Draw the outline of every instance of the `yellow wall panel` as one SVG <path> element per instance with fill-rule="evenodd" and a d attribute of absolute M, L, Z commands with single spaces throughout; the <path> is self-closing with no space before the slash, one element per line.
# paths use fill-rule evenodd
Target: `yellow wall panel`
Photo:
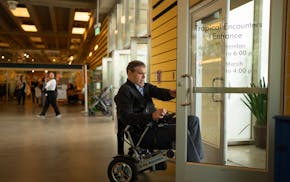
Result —
<path fill-rule="evenodd" d="M 287 72 L 284 74 L 289 75 L 290 75 L 290 58 L 288 55 L 288 60 L 285 60 L 288 62 L 284 64 L 286 65 L 284 66 L 287 66 L 285 71 Z"/>
<path fill-rule="evenodd" d="M 151 49 L 152 56 L 153 56 L 166 52 L 171 50 L 176 49 L 177 44 L 177 40 L 176 39 L 172 39 L 174 40 L 171 40 L 160 45 L 156 47 L 153 48 L 155 49 Z"/>
<path fill-rule="evenodd" d="M 290 76 L 287 76 L 285 80 L 286 81 L 285 88 L 286 92 L 286 96 L 290 97 Z"/>
<path fill-rule="evenodd" d="M 152 4 L 151 2 L 152 6 L 152 7 L 158 2 L 161 0 L 152 0 Z"/>
<path fill-rule="evenodd" d="M 176 70 L 176 62 L 174 59 L 173 61 L 165 62 L 160 64 L 150 65 L 150 72 L 153 73 L 159 71 L 157 70 L 164 71 L 171 71 Z"/>
<path fill-rule="evenodd" d="M 288 50 L 288 54 L 290 53 L 290 41 L 287 42 L 287 50 Z M 288 39 L 290 38 L 290 33 L 288 33 Z M 289 3 L 290 4 L 290 3 Z M 290 21 L 290 20 L 289 21 Z M 289 23 L 290 23 L 290 22 Z M 288 31 L 289 31 L 289 30 Z"/>
<path fill-rule="evenodd" d="M 160 54 L 156 55 L 152 57 L 151 58 L 151 59 L 150 63 L 153 64 L 164 62 L 172 60 L 176 60 L 177 56 L 176 55 L 176 49 Z"/>
<path fill-rule="evenodd" d="M 176 110 L 176 103 L 174 102 L 166 102 L 158 100 L 154 100 L 153 102 L 154 102 L 156 108 L 164 108 L 169 112 L 175 112 Z"/>
<path fill-rule="evenodd" d="M 175 81 L 169 82 L 162 82 L 158 83 L 153 81 L 152 83 L 151 81 L 152 84 L 157 86 L 157 87 L 170 89 L 175 90 L 176 90 L 176 82 Z"/>
<path fill-rule="evenodd" d="M 168 0 L 164 0 L 163 2 L 162 0 L 162 4 L 161 2 L 157 7 L 153 9 L 152 13 L 152 17 L 154 17 L 159 14 L 173 3 L 177 1 Z"/>
<path fill-rule="evenodd" d="M 152 30 L 151 35 L 152 38 L 154 38 L 158 36 L 163 34 L 169 30 L 170 30 L 177 27 L 177 18 L 176 16 L 171 19 L 168 19 L 166 23 L 165 23 L 161 26 L 157 27 L 156 29 Z"/>
<path fill-rule="evenodd" d="M 290 115 L 290 100 L 289 96 L 286 100 L 286 109 L 284 115 Z"/>
<path fill-rule="evenodd" d="M 153 48 L 161 44 L 170 40 L 178 38 L 177 37 L 177 32 L 176 28 L 175 28 L 171 30 L 161 35 L 162 36 L 152 38 L 151 43 L 152 48 Z"/>
<path fill-rule="evenodd" d="M 161 81 L 176 81 L 176 71 L 168 71 L 166 72 L 161 72 Z M 150 81 L 153 82 L 157 82 L 157 73 L 151 73 L 150 76 Z"/>
<path fill-rule="evenodd" d="M 153 30 L 158 27 L 165 23 L 170 19 L 176 16 L 177 14 L 177 6 L 176 6 L 167 12 L 162 16 L 157 19 L 158 20 L 153 21 L 152 26 L 152 30 Z"/>
<path fill-rule="evenodd" d="M 280 88 L 283 89 L 284 89 L 283 102 L 283 107 L 284 115 L 290 115 L 290 31 L 289 33 L 290 27 L 290 22 L 289 18 L 290 14 L 290 5 L 289 0 L 284 2 L 288 4 L 288 5 L 285 9 L 286 14 L 288 18 L 288 23 L 286 16 L 284 19 L 284 24 L 286 25 L 284 31 L 286 34 L 287 32 L 287 36 L 285 36 L 286 40 L 284 44 L 285 48 L 285 55 L 284 72 L 285 72 L 284 77 L 284 88 Z"/>
<path fill-rule="evenodd" d="M 92 52 L 92 56 L 88 58 L 89 65 L 90 69 L 94 69 L 102 64 L 102 58 L 107 56 L 107 41 L 108 23 L 108 18 L 104 18 L 106 19 L 102 22 L 102 26 L 101 31 L 99 35 L 94 37 L 94 39 L 91 44 L 91 46 L 90 48 Z M 95 52 L 94 49 L 95 45 L 98 45 L 98 48 Z"/>
<path fill-rule="evenodd" d="M 159 14 L 177 0 L 163 0 L 162 2 L 157 0 L 152 0 L 152 8 L 156 3 L 161 2 L 159 5 L 155 7 L 152 11 L 151 17 L 153 18 L 158 15 L 162 16 L 158 17 L 155 21 L 151 21 L 151 49 L 150 72 L 149 77 L 151 83 L 161 88 L 173 89 L 176 90 L 176 57 L 177 35 L 177 30 L 176 32 L 177 24 L 177 6 L 172 8 L 164 14 Z M 154 102 L 157 108 L 163 107 L 172 112 L 176 112 L 176 99 L 167 102 L 156 100 Z M 161 82 L 158 83 L 156 75 L 157 70 L 161 70 Z"/>

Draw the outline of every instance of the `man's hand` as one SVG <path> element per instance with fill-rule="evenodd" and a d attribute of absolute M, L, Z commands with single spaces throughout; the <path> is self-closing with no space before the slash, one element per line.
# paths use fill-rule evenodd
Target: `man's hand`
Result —
<path fill-rule="evenodd" d="M 164 116 L 167 112 L 167 110 L 163 108 L 161 109 L 157 109 L 154 113 L 153 111 L 152 116 L 153 120 L 155 120 L 155 121 L 164 117 Z"/>
<path fill-rule="evenodd" d="M 176 90 L 169 90 L 169 92 L 170 96 L 175 98 L 176 96 Z"/>

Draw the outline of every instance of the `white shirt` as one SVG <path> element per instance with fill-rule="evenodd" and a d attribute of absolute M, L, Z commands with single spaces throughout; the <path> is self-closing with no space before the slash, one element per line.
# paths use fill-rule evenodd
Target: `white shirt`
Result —
<path fill-rule="evenodd" d="M 140 85 L 135 84 L 135 85 L 137 89 L 141 94 L 143 97 L 144 95 L 144 87 L 138 86 Z"/>
<path fill-rule="evenodd" d="M 48 91 L 55 91 L 56 87 L 56 80 L 54 79 L 49 80 L 46 84 L 45 87 L 45 89 Z"/>

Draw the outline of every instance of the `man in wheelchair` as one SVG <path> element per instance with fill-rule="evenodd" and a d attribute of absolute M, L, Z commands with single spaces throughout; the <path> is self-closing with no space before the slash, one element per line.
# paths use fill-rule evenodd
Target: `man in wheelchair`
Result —
<path fill-rule="evenodd" d="M 124 130 L 128 135 L 128 131 L 134 145 L 135 146 L 152 151 L 155 149 L 170 149 L 174 148 L 173 142 L 175 144 L 176 129 L 175 118 L 171 117 L 163 118 L 168 116 L 165 108 L 156 109 L 151 98 L 160 99 L 158 100 L 168 101 L 176 97 L 176 91 L 174 90 L 159 88 L 149 83 L 145 83 L 146 66 L 143 62 L 136 60 L 129 63 L 127 67 L 127 72 L 128 78 L 126 83 L 122 85 L 114 99 L 117 107 L 118 129 L 117 137 L 118 139 L 118 153 L 120 156 L 124 156 Z M 187 154 L 188 161 L 199 162 L 203 158 L 199 127 L 199 123 L 197 117 L 190 116 L 188 122 L 188 156 Z M 114 174 L 108 170 L 109 177 Z M 121 180 L 111 180 L 112 181 L 123 181 Z M 132 161 L 128 163 L 135 163 Z M 162 127 L 159 127 L 161 123 Z M 129 158 L 124 160 L 130 160 Z M 111 167 L 115 164 L 112 164 Z M 122 174 L 124 174 L 123 170 Z"/>

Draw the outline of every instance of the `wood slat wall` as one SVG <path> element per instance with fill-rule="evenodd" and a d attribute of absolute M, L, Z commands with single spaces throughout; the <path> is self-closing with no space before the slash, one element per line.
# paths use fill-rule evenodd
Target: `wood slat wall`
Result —
<path fill-rule="evenodd" d="M 285 63 L 284 69 L 285 67 L 284 74 L 284 86 L 283 105 L 284 110 L 283 114 L 286 115 L 290 115 L 290 0 L 286 0 L 285 2 L 287 5 L 285 8 L 285 12 L 284 14 L 286 18 L 284 19 L 285 29 L 285 39 L 286 37 L 285 46 L 285 61 L 284 65 Z"/>
<path fill-rule="evenodd" d="M 150 82 L 155 85 L 159 87 L 171 89 L 176 89 L 176 62 L 177 40 L 177 0 L 152 0 L 151 5 L 152 10 L 151 39 L 151 48 L 150 71 Z M 167 102 L 156 100 L 154 102 L 157 108 L 165 108 L 171 112 L 176 112 L 176 100 L 174 100 Z M 160 82 L 157 79 L 157 71 L 161 72 Z"/>
<path fill-rule="evenodd" d="M 102 23 L 101 30 L 99 35 L 95 36 L 94 40 L 93 40 L 91 45 L 92 45 L 91 49 L 93 52 L 92 51 L 92 56 L 88 58 L 88 61 L 90 69 L 94 69 L 102 64 L 102 59 L 103 57 L 107 57 L 107 43 L 108 35 L 107 37 L 108 27 L 108 18 L 105 18 L 103 22 Z M 98 49 L 95 51 L 93 51 L 96 44 L 98 45 Z"/>

